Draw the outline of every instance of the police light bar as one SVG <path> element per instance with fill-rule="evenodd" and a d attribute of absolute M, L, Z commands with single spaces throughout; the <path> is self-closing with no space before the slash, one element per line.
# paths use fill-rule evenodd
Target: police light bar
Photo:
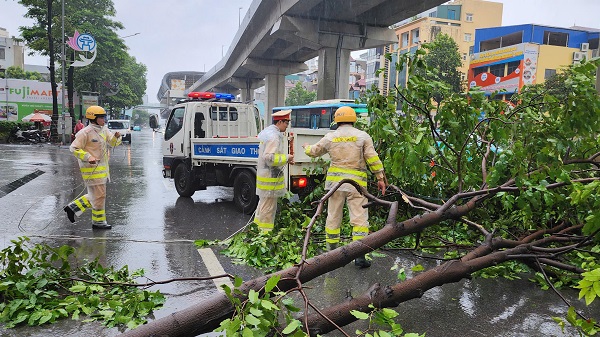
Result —
<path fill-rule="evenodd" d="M 226 93 L 201 92 L 191 92 L 187 94 L 190 99 L 196 99 L 203 100 L 214 99 L 230 101 L 234 99 L 235 97 L 234 95 Z"/>

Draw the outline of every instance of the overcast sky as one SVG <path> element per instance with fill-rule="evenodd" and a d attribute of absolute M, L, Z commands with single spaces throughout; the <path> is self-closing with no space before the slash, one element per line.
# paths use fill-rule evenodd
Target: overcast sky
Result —
<path fill-rule="evenodd" d="M 169 1 L 151 0 L 114 0 L 116 11 L 116 20 L 124 23 L 125 29 L 119 32 L 130 49 L 130 54 L 147 66 L 147 94 L 150 102 L 157 102 L 156 94 L 165 73 L 173 71 L 205 71 L 211 69 L 227 51 L 238 29 L 239 21 L 243 21 L 252 0 L 173 0 Z M 532 23 L 564 27 L 575 25 L 600 28 L 600 0 L 495 0 L 503 4 L 503 25 L 510 25 Z M 0 0 L 0 27 L 6 28 L 11 36 L 20 36 L 18 26 L 31 26 L 33 21 L 23 17 L 26 9 L 15 0 Z M 47 60 L 39 56 L 35 57 L 26 56 L 26 64 L 47 65 Z"/>

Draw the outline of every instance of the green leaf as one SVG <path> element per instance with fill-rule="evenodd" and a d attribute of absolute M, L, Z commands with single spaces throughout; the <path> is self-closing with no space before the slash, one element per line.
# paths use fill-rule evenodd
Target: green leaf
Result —
<path fill-rule="evenodd" d="M 365 320 L 369 318 L 369 314 L 367 313 L 362 312 L 355 310 L 351 310 L 350 313 L 355 317 L 358 319 L 360 319 Z"/>
<path fill-rule="evenodd" d="M 245 316 L 245 322 L 246 322 L 251 325 L 256 326 L 258 326 L 261 322 L 260 320 L 251 314 Z"/>
<path fill-rule="evenodd" d="M 279 281 L 281 276 L 279 275 L 274 275 L 268 280 L 265 286 L 265 292 L 271 292 L 272 289 L 277 285 Z"/>
<path fill-rule="evenodd" d="M 299 320 L 294 320 L 296 319 L 292 320 L 282 332 L 284 334 L 289 334 L 293 332 L 301 326 L 301 324 Z"/>

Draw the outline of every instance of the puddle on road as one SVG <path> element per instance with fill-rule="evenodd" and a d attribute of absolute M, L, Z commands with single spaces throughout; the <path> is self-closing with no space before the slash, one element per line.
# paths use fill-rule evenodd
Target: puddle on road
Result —
<path fill-rule="evenodd" d="M 35 170 L 35 171 L 23 177 L 13 181 L 5 185 L 0 187 L 0 198 L 1 198 L 12 192 L 22 186 L 36 178 L 46 172 L 39 170 Z"/>

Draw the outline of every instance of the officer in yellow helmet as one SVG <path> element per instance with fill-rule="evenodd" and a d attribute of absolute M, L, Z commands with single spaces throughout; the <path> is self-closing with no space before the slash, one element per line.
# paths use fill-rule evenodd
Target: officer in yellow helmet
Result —
<path fill-rule="evenodd" d="M 256 193 L 259 198 L 254 220 L 262 232 L 268 232 L 273 229 L 277 206 L 277 198 L 285 195 L 286 191 L 283 170 L 288 163 L 293 164 L 293 158 L 284 147 L 284 133 L 289 125 L 290 121 L 291 110 L 282 110 L 272 114 L 273 119 L 273 123 L 258 134 L 258 138 L 260 142 L 257 168 Z"/>
<path fill-rule="evenodd" d="M 325 135 L 320 141 L 313 145 L 304 144 L 305 154 L 311 157 L 317 157 L 329 152 L 331 163 L 326 176 L 325 189 L 329 190 L 343 179 L 352 179 L 362 187 L 367 188 L 367 166 L 377 179 L 378 188 L 384 195 L 386 188 L 383 165 L 374 147 L 372 138 L 365 132 L 353 127 L 357 119 L 356 113 L 353 108 L 344 105 L 335 111 L 334 120 L 338 126 L 336 130 Z M 369 230 L 368 223 L 368 209 L 362 207 L 368 200 L 351 184 L 342 184 L 328 200 L 328 210 L 326 222 L 326 243 L 329 250 L 335 249 L 340 241 L 340 227 L 343 215 L 343 209 L 345 202 L 349 208 L 350 221 L 353 227 L 352 241 L 358 240 L 368 235 Z M 361 268 L 370 267 L 371 263 L 362 256 L 355 260 L 355 265 Z"/>
<path fill-rule="evenodd" d="M 76 134 L 75 139 L 70 146 L 70 150 L 78 160 L 79 165 L 82 177 L 87 187 L 87 194 L 76 199 L 63 208 L 70 221 L 74 222 L 76 216 L 80 216 L 87 208 L 92 208 L 92 227 L 95 229 L 110 229 L 111 227 L 106 220 L 105 206 L 106 192 L 106 183 L 110 180 L 109 167 L 109 146 L 114 147 L 121 144 L 121 136 L 119 132 L 111 133 L 105 125 L 106 121 L 106 112 L 101 106 L 90 106 L 86 111 L 86 118 L 90 121 L 89 125 L 85 127 Z"/>

